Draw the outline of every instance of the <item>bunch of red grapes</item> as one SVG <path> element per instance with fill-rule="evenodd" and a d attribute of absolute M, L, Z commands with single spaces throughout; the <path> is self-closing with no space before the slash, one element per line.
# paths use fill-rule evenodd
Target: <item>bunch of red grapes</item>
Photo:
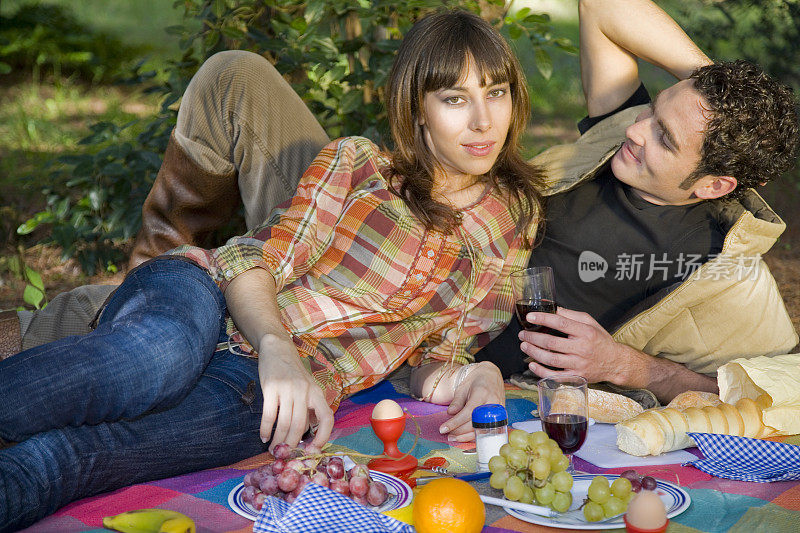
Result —
<path fill-rule="evenodd" d="M 631 492 L 638 493 L 641 489 L 653 491 L 657 488 L 657 482 L 652 476 L 640 476 L 635 470 L 631 469 L 621 473 L 620 476 L 627 479 L 631 482 Z"/>
<path fill-rule="evenodd" d="M 307 484 L 312 482 L 349 497 L 354 501 L 363 505 L 376 507 L 382 505 L 389 497 L 387 488 L 382 482 L 371 479 L 367 465 L 356 465 L 346 472 L 342 457 L 318 455 L 314 456 L 305 456 L 302 449 L 293 449 L 286 444 L 278 444 L 273 451 L 275 461 L 250 472 L 244 477 L 244 488 L 241 495 L 244 502 L 259 511 L 268 496 L 278 497 L 291 504 Z"/>

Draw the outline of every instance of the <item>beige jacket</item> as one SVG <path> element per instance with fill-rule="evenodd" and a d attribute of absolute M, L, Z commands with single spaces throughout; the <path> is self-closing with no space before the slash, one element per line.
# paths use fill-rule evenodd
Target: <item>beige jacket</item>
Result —
<path fill-rule="evenodd" d="M 774 279 L 761 256 L 768 251 L 785 228 L 785 224 L 753 189 L 749 189 L 741 202 L 719 202 L 719 217 L 722 228 L 728 228 L 721 255 L 707 262 L 686 280 L 671 287 L 652 301 L 642 303 L 613 334 L 615 340 L 651 355 L 665 358 L 683 364 L 692 371 L 713 375 L 720 366 L 734 359 L 786 353 L 798 344 L 798 338 Z M 644 106 L 637 106 L 618 113 L 596 124 L 574 143 L 552 147 L 534 158 L 531 162 L 544 166 L 548 177 L 547 195 L 563 192 L 592 177 L 614 154 L 624 140 L 624 132 Z"/>

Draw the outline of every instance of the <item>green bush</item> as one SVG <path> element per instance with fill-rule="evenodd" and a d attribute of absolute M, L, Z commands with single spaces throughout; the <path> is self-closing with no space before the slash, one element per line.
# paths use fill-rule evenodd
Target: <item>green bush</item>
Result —
<path fill-rule="evenodd" d="M 800 91 L 800 29 L 800 0 L 668 0 L 666 6 L 700 47 L 714 60 L 745 59 L 760 65 L 769 73 Z"/>
<path fill-rule="evenodd" d="M 760 65 L 769 73 L 792 87 L 800 97 L 800 6 L 800 0 L 669 0 L 668 9 L 705 52 L 714 60 L 745 59 Z M 800 164 L 784 178 L 794 185 L 795 190 L 800 191 Z M 769 188 L 775 188 L 778 184 L 771 184 Z"/>
<path fill-rule="evenodd" d="M 61 6 L 37 3 L 21 5 L 14 14 L 8 17 L 0 17 L 0 74 L 17 73 L 31 73 L 36 81 L 51 73 L 56 81 L 62 76 L 75 75 L 84 80 L 95 82 L 109 82 L 131 66 L 144 49 L 125 45 L 118 39 L 102 32 L 96 32 L 80 23 L 70 12 Z"/>
<path fill-rule="evenodd" d="M 25 235 L 43 223 L 52 224 L 51 239 L 63 248 L 65 257 L 76 257 L 86 272 L 92 275 L 98 266 L 111 269 L 123 258 L 119 245 L 134 235 L 140 226 L 141 205 L 157 171 L 176 116 L 175 106 L 189 80 L 203 60 L 219 50 L 244 49 L 264 55 L 290 81 L 331 137 L 359 134 L 388 144 L 388 127 L 382 103 L 383 86 L 402 35 L 422 15 L 443 6 L 441 0 L 307 0 L 181 0 L 175 3 L 185 9 L 187 24 L 167 29 L 181 37 L 182 58 L 169 66 L 166 83 L 154 83 L 156 72 L 143 72 L 140 65 L 126 82 L 137 84 L 153 83 L 149 90 L 164 94 L 160 113 L 149 122 L 133 144 L 115 142 L 121 131 L 133 125 L 94 124 L 91 135 L 81 142 L 93 148 L 90 155 L 62 156 L 53 172 L 53 183 L 62 184 L 48 189 L 48 207 L 18 228 Z M 574 53 L 575 49 L 567 40 L 551 37 L 549 16 L 524 9 L 510 16 L 505 12 L 503 0 L 461 0 L 446 4 L 480 13 L 504 33 L 514 47 L 524 50 L 533 65 L 527 65 L 528 73 L 536 69 L 547 78 L 553 66 L 548 51 L 554 47 Z"/>

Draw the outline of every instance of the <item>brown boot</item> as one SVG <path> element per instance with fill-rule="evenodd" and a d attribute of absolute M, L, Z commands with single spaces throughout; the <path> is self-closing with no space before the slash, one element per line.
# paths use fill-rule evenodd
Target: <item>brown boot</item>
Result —
<path fill-rule="evenodd" d="M 236 172 L 225 175 L 210 174 L 192 161 L 177 142 L 172 132 L 161 167 L 142 208 L 142 226 L 136 238 L 128 267 L 130 269 L 141 263 L 181 244 L 190 244 L 208 247 L 219 243 L 211 242 L 216 230 L 230 223 L 236 210 L 241 203 Z"/>
<path fill-rule="evenodd" d="M 16 311 L 11 310 L 0 312 L 0 361 L 21 351 L 22 343 L 20 321 Z"/>

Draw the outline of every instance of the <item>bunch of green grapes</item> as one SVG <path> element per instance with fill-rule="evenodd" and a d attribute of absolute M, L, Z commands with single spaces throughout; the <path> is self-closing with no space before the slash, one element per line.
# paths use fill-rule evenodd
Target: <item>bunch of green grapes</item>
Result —
<path fill-rule="evenodd" d="M 514 429 L 509 435 L 509 442 L 501 447 L 500 455 L 492 457 L 489 462 L 489 468 L 492 473 L 489 482 L 494 489 L 502 489 L 506 498 L 510 500 L 547 506 L 558 512 L 566 512 L 572 504 L 572 495 L 570 491 L 573 485 L 573 476 L 566 471 L 570 462 L 562 452 L 556 442 L 543 431 L 532 433 Z"/>
<path fill-rule="evenodd" d="M 634 494 L 630 480 L 624 477 L 618 477 L 611 485 L 605 476 L 597 476 L 592 481 L 588 489 L 588 498 L 583 507 L 584 516 L 588 522 L 600 521 L 620 514 L 626 511 L 628 505 Z"/>

